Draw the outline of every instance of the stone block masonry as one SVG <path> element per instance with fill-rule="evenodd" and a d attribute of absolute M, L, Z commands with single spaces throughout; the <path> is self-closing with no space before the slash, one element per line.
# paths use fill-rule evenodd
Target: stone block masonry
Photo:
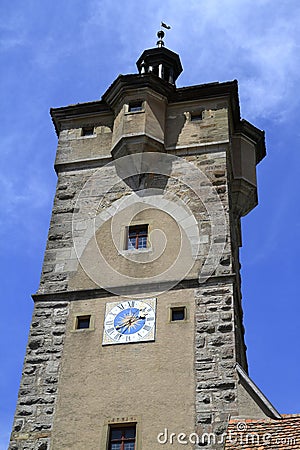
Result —
<path fill-rule="evenodd" d="M 200 438 L 206 434 L 212 438 L 203 439 L 203 443 L 198 448 L 204 448 L 218 450 L 223 448 L 222 436 L 226 431 L 229 416 L 238 416 L 237 393 L 237 378 L 235 368 L 235 337 L 233 317 L 234 317 L 233 284 L 230 279 L 222 281 L 212 279 L 203 286 L 196 289 L 195 342 L 196 410 L 196 432 Z"/>
<path fill-rule="evenodd" d="M 50 450 L 50 440 L 58 388 L 60 366 L 65 336 L 66 324 L 69 308 L 68 302 L 37 302 L 35 305 L 23 369 L 22 378 L 9 450 Z"/>

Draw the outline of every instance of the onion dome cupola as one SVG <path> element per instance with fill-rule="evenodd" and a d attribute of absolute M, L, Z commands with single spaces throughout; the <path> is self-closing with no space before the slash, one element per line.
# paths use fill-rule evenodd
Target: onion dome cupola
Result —
<path fill-rule="evenodd" d="M 171 84 L 175 85 L 175 82 L 180 74 L 183 70 L 180 59 L 179 55 L 169 49 L 165 48 L 163 38 L 165 34 L 161 29 L 157 34 L 158 39 L 157 43 L 157 47 L 145 50 L 140 57 L 136 63 L 138 70 L 140 74 L 148 73 L 152 73 L 163 79 Z"/>

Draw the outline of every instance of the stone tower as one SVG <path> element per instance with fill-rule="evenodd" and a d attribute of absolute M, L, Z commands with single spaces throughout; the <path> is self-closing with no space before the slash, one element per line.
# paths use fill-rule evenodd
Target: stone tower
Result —
<path fill-rule="evenodd" d="M 51 114 L 58 137 L 57 155 L 55 164 L 58 180 L 40 285 L 33 298 L 35 304 L 12 435 L 9 449 L 62 450 L 78 450 L 87 449 L 158 450 L 164 445 L 169 448 L 223 448 L 223 436 L 230 417 L 277 417 L 278 413 L 248 377 L 242 318 L 239 252 L 241 242 L 240 219 L 257 205 L 256 166 L 265 155 L 264 133 L 240 117 L 237 81 L 213 83 L 177 88 L 175 83 L 182 70 L 179 56 L 165 47 L 160 33 L 157 47 L 145 50 L 137 62 L 138 73 L 118 77 L 98 101 L 51 109 Z"/>

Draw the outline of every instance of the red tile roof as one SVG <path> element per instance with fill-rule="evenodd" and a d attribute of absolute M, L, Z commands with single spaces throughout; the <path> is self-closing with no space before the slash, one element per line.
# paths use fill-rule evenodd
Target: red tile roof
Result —
<path fill-rule="evenodd" d="M 225 449 L 230 450 L 293 450 L 300 449 L 300 414 L 298 415 L 282 415 L 282 419 L 231 419 L 228 426 Z"/>

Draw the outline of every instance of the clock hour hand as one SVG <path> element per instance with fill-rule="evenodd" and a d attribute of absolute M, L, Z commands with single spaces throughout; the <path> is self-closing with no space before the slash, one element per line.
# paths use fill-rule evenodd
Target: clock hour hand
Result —
<path fill-rule="evenodd" d="M 137 315 L 135 314 L 133 314 L 127 318 L 127 320 L 120 324 L 115 327 L 117 329 L 115 330 L 120 330 L 121 333 L 124 333 L 130 327 L 136 323 L 140 320 L 144 320 L 145 316 L 146 318 L 147 313 L 145 313 L 144 308 L 143 310 L 139 310 Z"/>

